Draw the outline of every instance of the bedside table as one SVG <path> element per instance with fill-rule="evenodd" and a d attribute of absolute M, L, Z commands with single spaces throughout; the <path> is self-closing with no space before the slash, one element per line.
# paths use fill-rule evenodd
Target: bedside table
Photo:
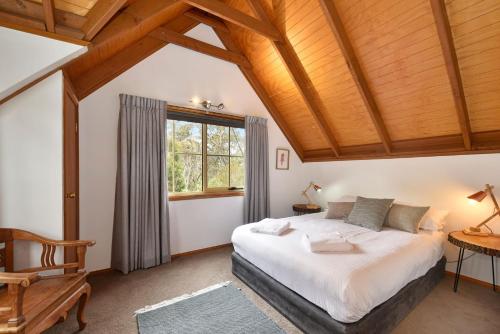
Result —
<path fill-rule="evenodd" d="M 457 262 L 457 266 L 454 285 L 454 292 L 457 292 L 459 278 L 464 255 L 464 249 L 491 256 L 493 288 L 496 292 L 495 271 L 494 261 L 495 257 L 500 257 L 500 238 L 487 236 L 476 236 L 464 234 L 462 231 L 449 232 L 448 241 L 454 245 L 459 247 L 459 258 Z"/>
<path fill-rule="evenodd" d="M 294 204 L 293 207 L 292 206 L 295 215 L 300 215 L 314 213 L 321 212 L 321 207 L 312 208 L 308 208 L 306 204 Z"/>

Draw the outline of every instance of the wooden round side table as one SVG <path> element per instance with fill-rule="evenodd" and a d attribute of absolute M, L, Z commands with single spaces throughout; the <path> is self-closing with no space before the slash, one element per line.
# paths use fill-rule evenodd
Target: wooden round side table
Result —
<path fill-rule="evenodd" d="M 493 290 L 496 291 L 494 257 L 500 257 L 500 238 L 491 236 L 476 236 L 463 233 L 463 231 L 455 231 L 448 234 L 448 241 L 454 245 L 459 247 L 459 257 L 457 262 L 457 266 L 454 285 L 454 292 L 457 292 L 459 278 L 464 255 L 464 249 L 491 256 L 493 288 Z"/>
<path fill-rule="evenodd" d="M 308 209 L 307 204 L 294 204 L 292 208 L 293 208 L 294 213 L 297 215 L 309 214 L 314 213 L 321 212 L 321 207 L 309 208 Z"/>

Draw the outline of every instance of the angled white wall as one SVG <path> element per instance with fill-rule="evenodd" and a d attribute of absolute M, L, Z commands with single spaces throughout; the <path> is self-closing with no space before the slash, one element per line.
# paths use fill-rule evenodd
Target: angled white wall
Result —
<path fill-rule="evenodd" d="M 20 88 L 32 81 L 46 74 L 72 59 L 85 52 L 87 48 L 82 46 L 56 40 L 7 28 L 0 27 L 0 39 L 2 47 L 0 54 L 0 100 L 8 96 Z"/>
<path fill-rule="evenodd" d="M 0 106 L 0 227 L 7 227 L 23 229 L 54 239 L 62 239 L 63 233 L 63 126 L 62 120 L 63 96 L 63 74 L 59 71 L 4 104 Z M 30 265 L 40 266 L 40 252 L 35 248 L 30 247 L 26 244 L 19 244 L 20 249 L 15 255 L 15 265 L 17 269 Z"/>

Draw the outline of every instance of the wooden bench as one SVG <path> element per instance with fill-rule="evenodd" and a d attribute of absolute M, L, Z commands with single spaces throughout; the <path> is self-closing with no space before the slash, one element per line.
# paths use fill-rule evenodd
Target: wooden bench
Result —
<path fill-rule="evenodd" d="M 0 228 L 0 243 L 4 243 L 4 248 L 0 248 L 0 267 L 5 267 L 5 272 L 0 272 L 0 284 L 4 285 L 0 289 L 0 333 L 23 333 L 27 334 L 40 333 L 60 321 L 64 321 L 72 307 L 79 301 L 77 316 L 80 330 L 85 329 L 84 309 L 90 295 L 91 287 L 86 281 L 87 275 L 85 271 L 85 255 L 88 246 L 92 246 L 96 243 L 92 241 L 59 241 L 51 240 L 23 230 Z M 41 266 L 14 271 L 14 241 L 29 241 L 41 245 Z M 56 264 L 55 259 L 56 247 L 70 247 L 76 250 L 76 262 Z M 44 275 L 38 275 L 43 271 L 57 271 Z"/>

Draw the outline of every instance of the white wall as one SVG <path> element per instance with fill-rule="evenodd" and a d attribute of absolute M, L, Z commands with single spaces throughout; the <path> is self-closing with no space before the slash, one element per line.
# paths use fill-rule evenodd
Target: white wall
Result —
<path fill-rule="evenodd" d="M 467 196 L 482 189 L 486 183 L 496 185 L 500 188 L 500 154 L 489 154 L 487 155 L 473 155 L 395 159 L 333 162 L 307 164 L 307 175 L 317 175 L 314 180 L 321 184 L 324 190 L 315 198 L 325 207 L 326 202 L 357 195 L 372 197 L 394 198 L 398 201 L 410 203 L 417 205 L 430 206 L 450 211 L 445 232 L 464 229 L 469 226 L 475 226 L 491 214 L 493 206 L 489 198 L 479 204 L 473 206 L 468 203 Z M 491 283 L 491 257 L 477 254 L 463 263 L 462 274 L 486 281 Z M 446 255 L 449 261 L 455 261 L 458 256 L 457 248 L 446 242 Z M 496 218 L 489 225 L 495 232 L 500 233 L 500 219 Z M 447 270 L 455 272 L 456 262 L 447 265 Z M 500 262 L 496 258 L 497 278 L 500 272 L 499 268 Z M 496 193 L 500 196 L 500 189 Z"/>
<path fill-rule="evenodd" d="M 7 28 L 0 27 L 0 40 L 2 44 L 2 48 L 0 54 L 0 100 L 14 92 L 28 83 L 55 69 L 59 66 L 85 52 L 87 48 L 82 46 L 56 40 Z"/>
<path fill-rule="evenodd" d="M 116 168 L 116 145 L 119 104 L 118 95 L 124 93 L 161 99 L 177 105 L 188 105 L 190 100 L 195 96 L 225 103 L 227 112 L 244 115 L 259 115 L 269 119 L 272 216 L 288 216 L 292 214 L 291 204 L 299 199 L 299 189 L 304 185 L 300 179 L 290 178 L 292 174 L 297 175 L 301 167 L 298 157 L 291 153 L 291 171 L 275 171 L 274 166 L 274 154 L 277 147 L 291 148 L 285 138 L 243 76 L 235 65 L 173 45 L 168 45 L 89 96 L 80 103 L 80 238 L 94 239 L 98 243 L 88 252 L 88 266 L 90 270 L 108 268 L 110 263 Z M 228 197 L 224 198 L 170 202 L 171 232 L 171 249 L 173 254 L 228 243 L 233 229 L 243 221 L 243 197 Z M 209 27 L 199 25 L 187 35 L 223 47 Z"/>
<path fill-rule="evenodd" d="M 57 72 L 6 103 L 0 106 L 0 226 L 24 229 L 52 238 L 62 239 L 63 233 L 63 171 L 62 120 L 63 84 L 61 72 Z M 32 264 L 40 265 L 40 253 L 27 251 L 27 244 L 19 244 L 24 249 L 16 255 L 16 266 L 22 266 Z"/>

